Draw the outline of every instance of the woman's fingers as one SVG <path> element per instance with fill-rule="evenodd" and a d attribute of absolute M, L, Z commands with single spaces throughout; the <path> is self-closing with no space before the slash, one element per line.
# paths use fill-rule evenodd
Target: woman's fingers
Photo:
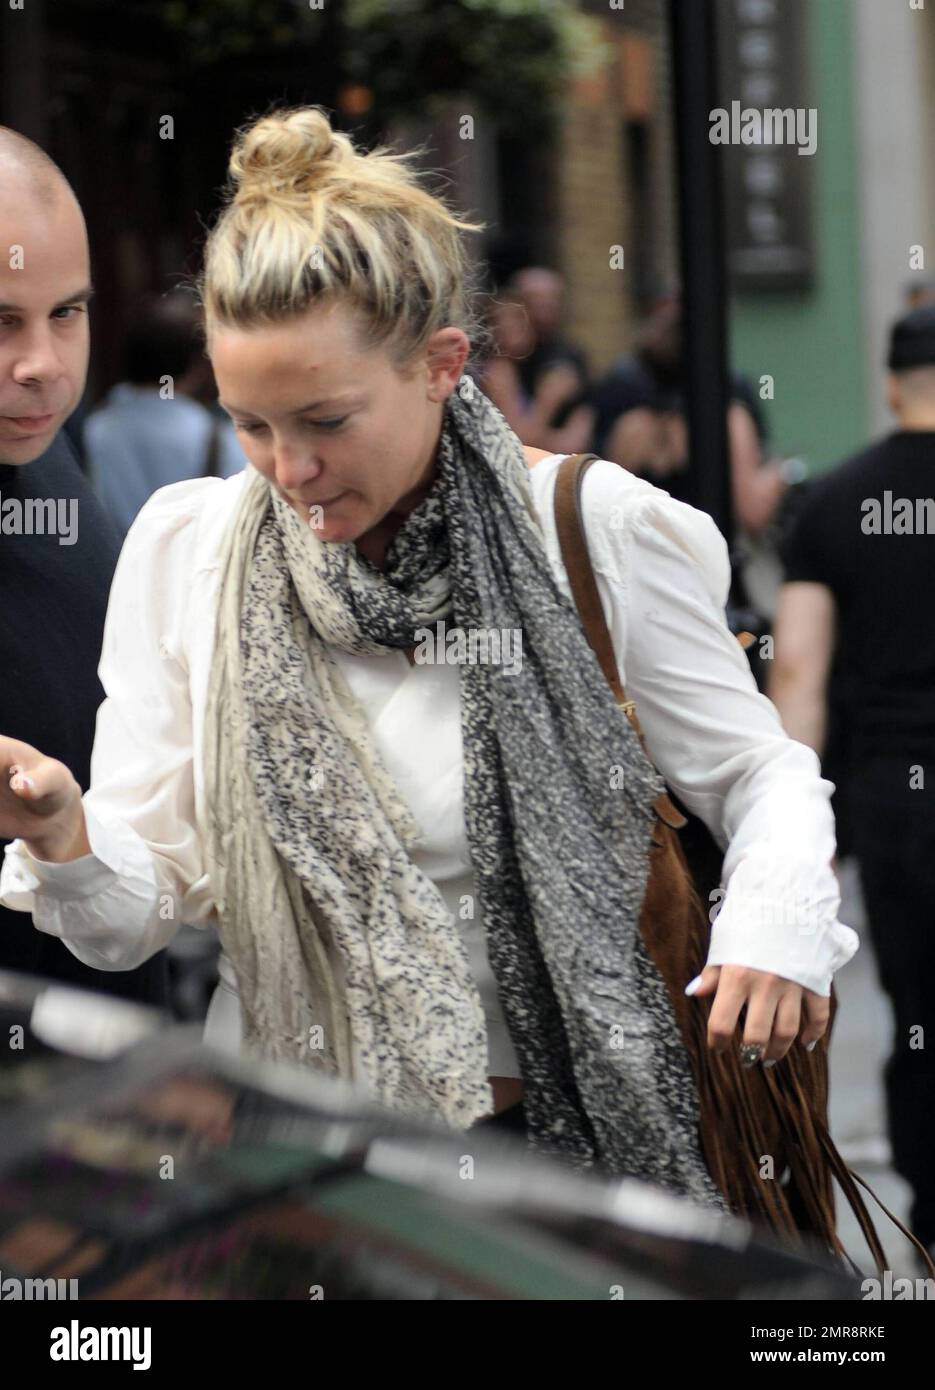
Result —
<path fill-rule="evenodd" d="M 716 991 L 708 1021 L 707 1037 L 709 1047 L 717 1053 L 724 1053 L 732 1044 L 740 1013 L 747 1000 L 751 986 L 753 972 L 742 968 L 726 966 L 721 968 Z"/>
<path fill-rule="evenodd" d="M 735 1036 L 741 1012 L 745 1011 L 741 1047 L 760 1050 L 750 1054 L 754 1063 L 758 1060 L 774 1062 L 785 1056 L 797 1036 L 802 1020 L 803 996 L 808 998 L 809 992 L 781 977 L 742 967 L 725 966 L 718 968 L 706 967 L 697 984 L 693 981 L 689 988 L 693 996 L 703 996 L 716 990 L 708 1022 L 708 1046 L 717 1053 L 724 1053 L 735 1044 Z M 822 1033 L 827 1025 L 827 1001 L 821 1001 L 820 996 L 810 996 L 816 1003 L 809 1006 L 807 1033 L 803 1037 L 806 1043 Z"/>
<path fill-rule="evenodd" d="M 6 737 L 0 736 L 0 773 L 7 775 L 14 768 L 20 768 L 28 773 L 44 757 L 37 749 L 21 741 Z"/>
<path fill-rule="evenodd" d="M 776 1062 L 786 1055 L 795 1039 L 799 1030 L 802 1007 L 802 991 L 800 986 L 793 985 L 787 987 L 780 996 L 775 1012 L 771 1037 L 764 1061 Z"/>
<path fill-rule="evenodd" d="M 22 800 L 28 803 L 37 814 L 52 813 L 59 808 L 62 796 L 68 784 L 63 765 L 51 759 L 43 758 L 38 763 L 28 767 L 23 764 L 14 764 L 10 769 L 9 788 Z"/>
<path fill-rule="evenodd" d="M 33 815 L 42 818 L 52 816 L 65 807 L 80 793 L 70 771 L 63 763 L 48 757 L 29 745 L 9 738 L 0 738 L 0 802 L 15 819 L 20 814 L 15 805 L 19 803 Z M 4 827 L 4 837 L 9 827 Z M 22 827 L 15 827 L 18 834 Z"/>
<path fill-rule="evenodd" d="M 830 996 L 822 996 L 805 989 L 803 1001 L 804 1024 L 799 1039 L 803 1046 L 808 1046 L 817 1041 L 826 1032 L 830 1019 Z"/>
<path fill-rule="evenodd" d="M 715 991 L 720 975 L 721 966 L 706 966 L 700 974 L 686 986 L 685 994 L 695 997 L 703 997 Z"/>

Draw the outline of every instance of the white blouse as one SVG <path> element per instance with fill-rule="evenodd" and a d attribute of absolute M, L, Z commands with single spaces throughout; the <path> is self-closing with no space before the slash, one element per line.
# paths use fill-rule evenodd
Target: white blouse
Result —
<path fill-rule="evenodd" d="M 827 996 L 833 971 L 850 959 L 859 944 L 855 931 L 836 920 L 840 893 L 830 864 L 835 848 L 830 782 L 822 779 L 815 752 L 785 735 L 773 704 L 757 690 L 746 657 L 722 617 L 730 580 L 727 546 L 710 517 L 603 459 L 589 468 L 581 491 L 591 557 L 623 684 L 636 705 L 650 755 L 667 782 L 726 849 L 722 893 L 714 895 L 708 964 L 737 964 L 774 973 Z M 78 959 L 101 970 L 132 970 L 169 942 L 182 922 L 208 927 L 218 923 L 203 857 L 202 729 L 218 598 L 221 543 L 247 474 L 201 479 L 164 487 L 141 509 L 121 552 L 110 595 L 99 674 L 106 696 L 98 712 L 89 788 L 83 799 L 91 854 L 63 865 L 36 861 L 19 839 L 6 848 L 0 880 L 0 902 L 32 914 L 36 928 L 59 937 Z M 520 1075 L 487 959 L 464 825 L 458 667 L 444 664 L 410 666 L 404 654 L 362 656 L 335 653 L 351 688 L 369 714 L 376 744 L 423 832 L 413 855 L 460 924 L 487 1019 L 490 1075 Z M 551 511 L 559 455 L 539 460 L 529 476 L 550 562 L 563 592 L 569 592 Z M 222 953 L 219 984 L 206 1022 L 206 1041 L 237 1048 L 241 1034 L 233 967 Z"/>

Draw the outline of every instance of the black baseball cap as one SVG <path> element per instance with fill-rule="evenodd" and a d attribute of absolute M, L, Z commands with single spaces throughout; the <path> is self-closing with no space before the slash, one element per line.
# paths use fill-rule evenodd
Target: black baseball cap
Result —
<path fill-rule="evenodd" d="M 914 310 L 897 320 L 891 331 L 890 348 L 888 362 L 889 370 L 896 372 L 924 366 L 935 365 L 935 305 L 927 305 Z"/>

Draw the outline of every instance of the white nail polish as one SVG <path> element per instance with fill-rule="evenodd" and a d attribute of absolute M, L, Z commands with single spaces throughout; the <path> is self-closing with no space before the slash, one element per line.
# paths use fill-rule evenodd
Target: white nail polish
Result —
<path fill-rule="evenodd" d="M 776 1060 L 767 1060 L 762 1063 L 764 1068 L 773 1068 L 776 1064 Z"/>
<path fill-rule="evenodd" d="M 686 995 L 693 995 L 701 985 L 702 980 L 702 976 L 698 975 L 687 985 L 684 991 Z"/>
<path fill-rule="evenodd" d="M 806 1051 L 811 1052 L 815 1049 L 818 1040 L 817 1039 L 806 1045 Z"/>

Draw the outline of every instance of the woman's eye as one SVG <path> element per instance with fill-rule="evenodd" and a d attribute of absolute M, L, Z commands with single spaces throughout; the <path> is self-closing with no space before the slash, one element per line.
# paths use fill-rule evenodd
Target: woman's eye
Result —
<path fill-rule="evenodd" d="M 265 427 L 260 424 L 252 424 L 241 422 L 236 422 L 235 427 L 237 430 L 248 434 L 254 434 Z"/>
<path fill-rule="evenodd" d="M 313 427 L 331 430 L 337 429 L 345 423 L 348 417 L 340 417 L 340 418 L 329 420 L 306 421 L 307 424 Z"/>

